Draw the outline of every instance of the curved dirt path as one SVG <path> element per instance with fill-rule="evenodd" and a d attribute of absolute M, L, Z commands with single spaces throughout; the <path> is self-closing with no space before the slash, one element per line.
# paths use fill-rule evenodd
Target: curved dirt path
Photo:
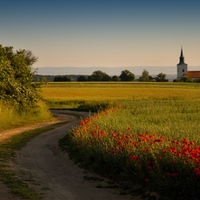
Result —
<path fill-rule="evenodd" d="M 101 181 L 98 176 L 90 173 L 86 172 L 73 163 L 73 161 L 69 159 L 67 153 L 64 153 L 59 149 L 58 144 L 59 139 L 65 136 L 70 129 L 78 124 L 80 120 L 79 119 L 78 115 L 87 116 L 87 113 L 83 113 L 70 111 L 54 111 L 54 115 L 62 120 L 66 120 L 71 121 L 59 127 L 49 131 L 43 133 L 32 140 L 23 149 L 18 152 L 15 162 L 12 167 L 17 173 L 20 178 L 25 181 L 31 186 L 39 193 L 41 193 L 45 200 L 115 200 L 123 200 L 140 199 L 135 197 L 134 198 L 128 195 L 120 195 L 119 190 L 115 189 L 111 189 L 111 185 L 105 179 Z"/>

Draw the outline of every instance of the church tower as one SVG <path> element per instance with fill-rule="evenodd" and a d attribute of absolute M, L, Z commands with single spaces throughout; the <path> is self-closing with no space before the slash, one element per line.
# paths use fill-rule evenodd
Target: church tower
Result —
<path fill-rule="evenodd" d="M 183 50 L 181 46 L 181 53 L 179 59 L 180 57 L 179 64 L 177 64 L 177 79 L 179 80 L 183 77 L 187 75 L 187 63 L 186 65 L 184 61 Z"/>

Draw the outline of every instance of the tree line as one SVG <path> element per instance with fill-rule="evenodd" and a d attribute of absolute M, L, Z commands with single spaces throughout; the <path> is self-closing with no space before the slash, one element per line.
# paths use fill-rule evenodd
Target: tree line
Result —
<path fill-rule="evenodd" d="M 113 75 L 115 76 L 110 76 L 104 72 L 100 71 L 102 70 L 96 70 L 98 71 L 95 71 L 90 75 L 46 75 L 47 76 L 41 75 L 37 75 L 39 74 L 34 75 L 34 81 L 37 82 L 64 82 L 77 81 L 81 82 L 90 81 L 134 81 L 153 82 L 168 82 L 168 79 L 166 79 L 166 74 L 160 73 L 155 77 L 150 76 L 148 71 L 144 70 L 139 78 L 140 79 L 136 79 L 134 74 L 128 70 L 123 70 L 119 76 Z"/>
<path fill-rule="evenodd" d="M 84 75 L 78 76 L 77 81 L 83 82 L 86 81 L 135 81 L 135 75 L 131 72 L 128 70 L 123 70 L 120 75 L 121 76 L 112 76 L 112 77 L 105 73 L 100 70 L 96 70 L 98 71 L 94 71 L 91 75 L 87 76 L 82 76 Z M 160 73 L 154 78 L 151 76 L 150 76 L 148 71 L 144 70 L 142 73 L 142 74 L 137 81 L 150 82 L 154 81 L 157 82 L 168 82 L 168 79 L 166 79 L 166 74 Z M 55 76 L 54 81 L 71 81 L 70 78 L 65 75 L 63 76 Z"/>

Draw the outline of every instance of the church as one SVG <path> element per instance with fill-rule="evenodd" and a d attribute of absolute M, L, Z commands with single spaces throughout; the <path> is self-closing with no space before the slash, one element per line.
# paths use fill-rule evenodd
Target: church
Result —
<path fill-rule="evenodd" d="M 179 80 L 184 77 L 187 77 L 193 79 L 199 79 L 200 77 L 200 71 L 188 71 L 188 65 L 185 63 L 183 54 L 183 50 L 181 47 L 181 51 L 179 62 L 177 65 L 177 80 Z"/>

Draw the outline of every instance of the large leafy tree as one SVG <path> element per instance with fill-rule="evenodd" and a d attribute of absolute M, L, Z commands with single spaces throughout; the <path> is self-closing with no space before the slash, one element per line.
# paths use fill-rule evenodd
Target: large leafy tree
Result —
<path fill-rule="evenodd" d="M 36 89 L 36 85 L 32 84 L 32 80 L 34 73 L 31 67 L 37 60 L 37 57 L 34 56 L 31 51 L 25 50 L 18 50 L 14 53 L 13 47 L 4 47 L 0 44 L 0 98 L 4 103 L 11 104 L 15 105 L 20 110 L 28 109 L 35 106 L 38 99 Z"/>
<path fill-rule="evenodd" d="M 88 77 L 88 81 L 111 81 L 111 77 L 107 74 L 106 73 L 101 71 L 102 70 L 96 70 L 98 71 L 94 71 L 91 76 Z"/>
<path fill-rule="evenodd" d="M 122 71 L 120 76 L 118 77 L 122 80 L 120 81 L 134 81 L 135 77 L 135 75 L 128 70 L 123 70 L 125 71 Z"/>
<path fill-rule="evenodd" d="M 158 77 L 155 77 L 155 81 L 158 82 L 168 82 L 168 79 L 166 79 L 166 74 L 160 73 L 156 76 Z"/>
<path fill-rule="evenodd" d="M 141 77 L 139 77 L 139 81 L 146 82 L 152 81 L 153 79 L 150 75 L 149 77 L 149 72 L 146 70 L 145 69 L 142 73 Z"/>

